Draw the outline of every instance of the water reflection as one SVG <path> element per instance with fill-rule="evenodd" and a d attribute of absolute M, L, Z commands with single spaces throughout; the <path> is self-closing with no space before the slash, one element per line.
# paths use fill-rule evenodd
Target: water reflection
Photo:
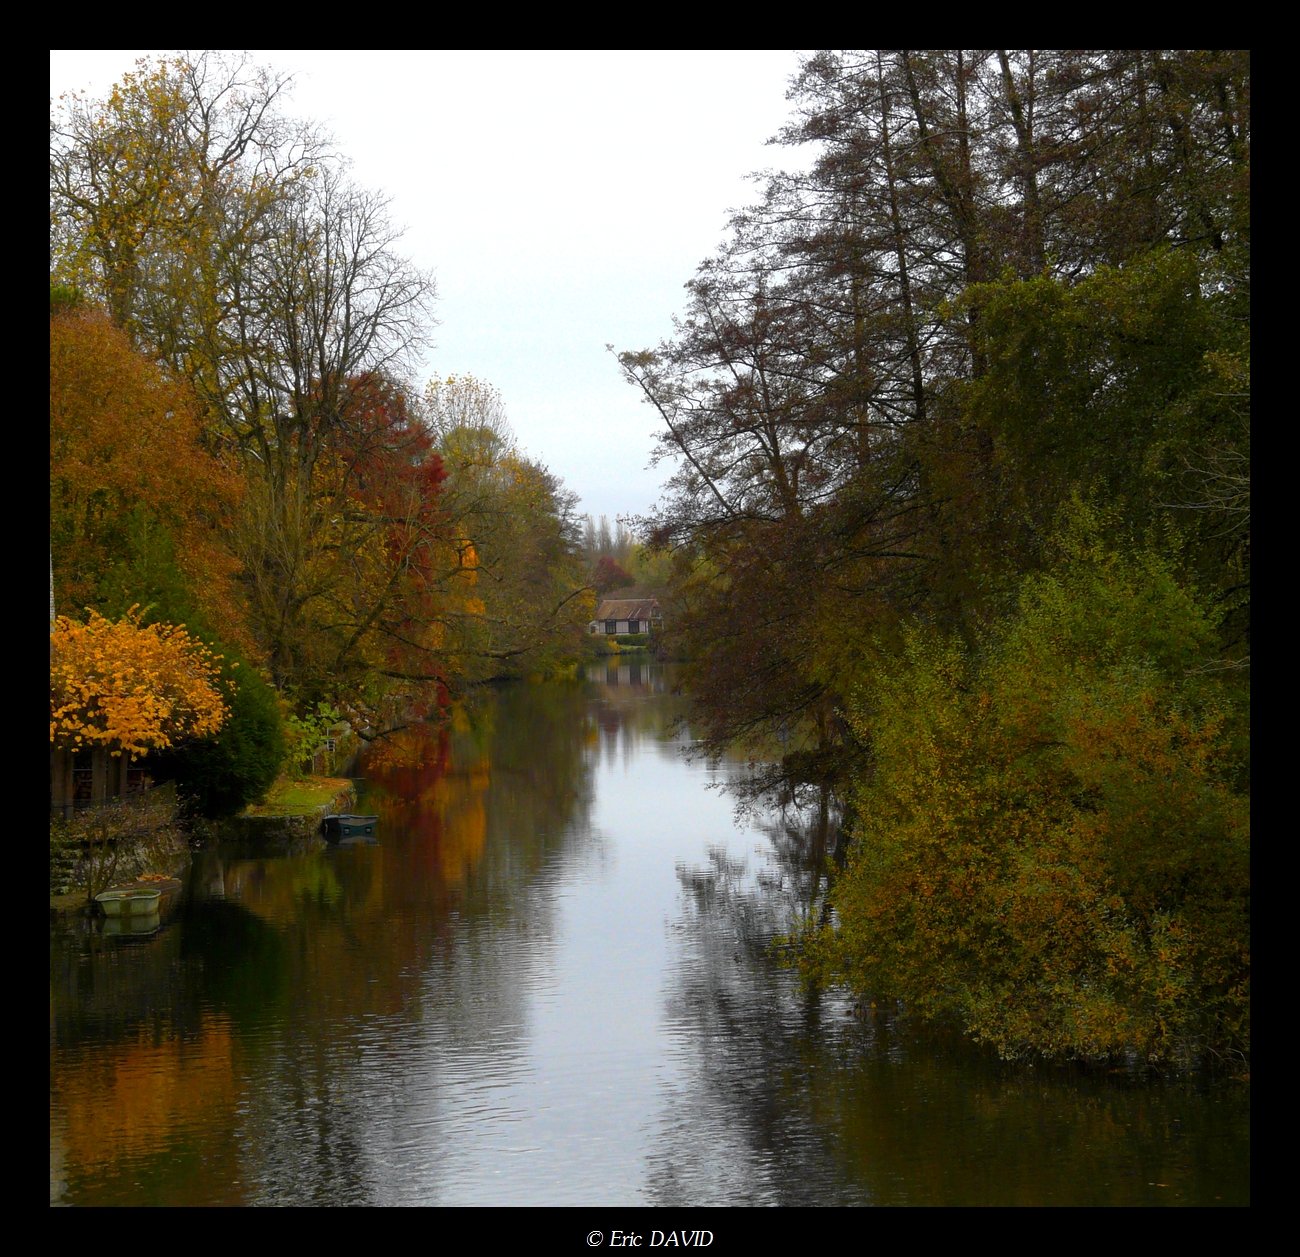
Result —
<path fill-rule="evenodd" d="M 798 906 L 781 907 L 747 861 L 715 850 L 706 865 L 681 869 L 685 910 L 667 1005 L 681 1058 L 690 1064 L 652 1162 L 651 1193 L 656 1203 L 900 1205 L 1179 1205 L 1248 1202 L 1248 1118 L 1244 1097 L 1231 1087 L 1006 1066 L 943 1038 L 901 1029 L 893 1007 L 860 1008 L 846 997 L 805 992 L 763 945 Z"/>
<path fill-rule="evenodd" d="M 1240 1203 L 1247 1199 L 1247 1110 L 1240 1094 L 1010 1070 L 903 1032 L 887 1009 L 858 1016 L 846 998 L 805 994 L 768 943 L 821 904 L 822 876 L 834 842 L 833 815 L 817 807 L 734 822 L 725 773 L 682 758 L 691 741 L 662 668 L 647 662 L 601 667 L 587 685 L 515 687 L 490 694 L 443 729 L 415 729 L 370 754 L 362 810 L 379 815 L 378 841 L 277 855 L 230 848 L 196 856 L 182 912 L 146 942 L 127 943 L 78 928 L 52 934 L 51 1200 L 75 1204 L 575 1204 Z"/>

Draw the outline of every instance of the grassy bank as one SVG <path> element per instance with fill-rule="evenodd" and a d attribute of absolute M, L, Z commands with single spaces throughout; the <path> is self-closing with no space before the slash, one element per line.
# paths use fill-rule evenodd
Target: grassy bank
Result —
<path fill-rule="evenodd" d="M 244 815 L 271 817 L 301 815 L 336 806 L 348 806 L 339 800 L 351 799 L 353 792 L 353 782 L 347 778 L 315 776 L 285 776 L 278 778 L 261 802 L 248 806 Z"/>

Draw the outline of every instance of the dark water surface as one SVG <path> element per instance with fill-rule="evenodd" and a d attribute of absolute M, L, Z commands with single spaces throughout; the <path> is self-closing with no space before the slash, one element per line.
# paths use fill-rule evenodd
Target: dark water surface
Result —
<path fill-rule="evenodd" d="M 738 824 L 716 774 L 680 754 L 690 737 L 666 732 L 675 702 L 658 665 L 599 668 L 587 684 L 516 686 L 488 697 L 446 731 L 423 731 L 368 762 L 365 810 L 379 813 L 378 842 L 272 857 L 231 850 L 196 855 L 181 913 L 147 940 L 108 937 L 81 923 L 51 932 L 51 1202 L 75 1205 L 1196 1205 L 1249 1203 L 1248 1088 L 1236 1083 L 1150 1082 L 1074 1071 L 1014 1068 L 904 1030 L 888 1015 L 857 1011 L 845 996 L 807 996 L 766 946 L 815 901 L 822 858 L 816 824 L 774 814 Z"/>

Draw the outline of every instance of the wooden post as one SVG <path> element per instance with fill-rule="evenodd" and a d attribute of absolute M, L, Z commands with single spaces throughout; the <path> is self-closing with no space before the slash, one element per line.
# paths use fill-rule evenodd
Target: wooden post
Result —
<path fill-rule="evenodd" d="M 108 795 L 109 774 L 108 769 L 108 751 L 102 747 L 94 747 L 92 751 L 92 776 L 91 803 L 97 805 L 106 802 Z"/>
<path fill-rule="evenodd" d="M 63 748 L 54 748 L 51 754 L 51 810 L 59 812 L 66 818 L 71 815 L 74 809 L 73 776 L 73 756 Z"/>

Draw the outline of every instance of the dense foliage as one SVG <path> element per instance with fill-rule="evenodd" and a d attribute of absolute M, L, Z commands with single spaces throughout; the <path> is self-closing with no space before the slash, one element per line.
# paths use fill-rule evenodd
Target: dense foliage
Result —
<path fill-rule="evenodd" d="M 909 631 L 901 654 L 880 661 L 849 698 L 849 724 L 872 748 L 872 770 L 853 785 L 857 841 L 834 898 L 841 925 L 818 945 L 833 968 L 867 989 L 904 992 L 917 1012 L 952 1018 L 1005 1054 L 1134 1055 L 1145 1061 L 1184 1056 L 1198 1048 L 1241 1049 L 1248 1041 L 1248 805 L 1244 793 L 1244 719 L 1239 696 L 1217 665 L 1215 621 L 1157 554 L 1107 552 L 1076 533 L 1056 564 L 1023 582 L 1017 610 L 970 647 L 920 628 Z"/>
<path fill-rule="evenodd" d="M 102 310 L 66 300 L 52 309 L 50 325 L 50 499 L 51 549 L 59 606 L 79 610 L 88 605 L 119 616 L 132 602 L 148 600 L 149 590 L 128 587 L 159 578 L 160 573 L 143 574 L 151 551 L 167 547 L 163 566 L 196 595 L 212 621 L 240 635 L 238 617 L 232 617 L 236 564 L 222 536 L 231 525 L 240 496 L 240 481 L 231 466 L 205 449 L 198 407 L 184 380 L 136 350 Z"/>
<path fill-rule="evenodd" d="M 1246 1044 L 1246 713 L 1249 629 L 1249 55 L 1233 50 L 864 50 L 823 52 L 805 60 L 789 91 L 794 117 L 780 138 L 807 156 L 796 171 L 770 176 L 762 202 L 736 216 L 721 252 L 701 265 L 674 336 L 656 348 L 620 355 L 624 374 L 662 418 L 659 456 L 674 468 L 663 503 L 642 528 L 675 558 L 675 644 L 692 658 L 691 687 L 707 750 L 742 740 L 788 752 L 758 784 L 788 796 L 833 789 L 849 807 L 849 869 L 832 891 L 835 927 L 820 933 L 809 964 L 930 1016 L 956 1018 L 1004 1052 L 1162 1059 Z"/>
<path fill-rule="evenodd" d="M 215 819 L 236 814 L 248 804 L 262 798 L 274 782 L 287 755 L 279 694 L 257 671 L 228 656 L 223 659 L 218 686 L 224 693 L 229 717 L 214 736 L 186 743 L 153 757 L 152 770 L 157 777 L 174 781 L 179 796 L 187 812 Z"/>

